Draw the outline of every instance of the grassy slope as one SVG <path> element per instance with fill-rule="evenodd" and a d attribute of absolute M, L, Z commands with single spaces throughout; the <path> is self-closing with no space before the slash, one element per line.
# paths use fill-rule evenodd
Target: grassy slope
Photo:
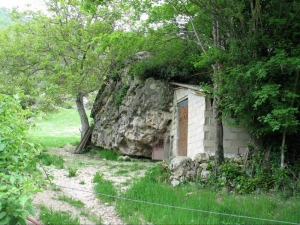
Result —
<path fill-rule="evenodd" d="M 200 188 L 195 185 L 184 185 L 174 188 L 169 185 L 160 183 L 157 179 L 159 175 L 156 170 L 151 170 L 145 177 L 136 183 L 126 192 L 124 197 L 132 199 L 136 199 L 161 204 L 201 210 L 253 217 L 264 218 L 274 220 L 278 220 L 296 223 L 300 223 L 300 216 L 299 212 L 300 204 L 299 198 L 285 200 L 275 196 L 268 196 L 260 194 L 246 195 L 240 195 L 216 193 L 212 191 Z M 130 224 L 140 224 L 139 216 L 151 224 L 281 224 L 281 222 L 276 223 L 271 221 L 253 220 L 254 219 L 233 217 L 224 215 L 218 215 L 201 212 L 194 212 L 189 210 L 169 208 L 162 206 L 121 200 L 117 200 L 117 211 L 124 217 L 126 222 Z"/>
<path fill-rule="evenodd" d="M 68 144 L 76 145 L 80 140 L 80 119 L 76 109 L 68 109 L 60 108 L 58 112 L 52 113 L 47 114 L 44 118 L 36 123 L 36 127 L 30 130 L 29 136 L 30 135 L 34 142 L 41 144 L 46 147 L 63 147 Z"/>

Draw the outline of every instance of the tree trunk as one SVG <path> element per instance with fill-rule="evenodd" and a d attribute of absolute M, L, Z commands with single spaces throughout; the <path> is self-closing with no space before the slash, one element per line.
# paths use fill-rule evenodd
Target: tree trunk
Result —
<path fill-rule="evenodd" d="M 283 133 L 282 139 L 281 152 L 281 161 L 280 168 L 283 169 L 285 165 L 285 153 L 286 147 L 285 143 L 286 139 L 286 128 Z"/>
<path fill-rule="evenodd" d="M 81 140 L 87 131 L 88 131 L 89 127 L 89 123 L 87 115 L 84 107 L 83 100 L 83 96 L 84 96 L 82 92 L 80 91 L 79 91 L 76 98 L 76 102 L 77 110 L 79 114 L 81 122 Z"/>
<path fill-rule="evenodd" d="M 218 62 L 216 62 L 216 63 L 212 65 L 213 71 L 214 94 L 213 99 L 213 114 L 215 126 L 215 134 L 216 132 L 215 141 L 216 150 L 215 155 L 216 169 L 218 170 L 219 166 L 224 162 L 224 157 L 223 136 L 223 129 L 222 116 L 222 112 L 220 108 L 221 102 L 220 104 L 219 86 L 221 83 L 221 75 L 222 65 Z M 213 35 L 214 45 L 219 48 L 221 47 L 221 39 L 220 34 L 219 21 L 215 18 L 214 17 L 213 24 Z"/>
<path fill-rule="evenodd" d="M 222 117 L 222 113 L 220 109 L 220 99 L 218 93 L 219 88 L 218 85 L 219 81 L 218 76 L 220 75 L 216 74 L 220 71 L 214 71 L 216 78 L 215 76 L 214 83 L 214 88 L 213 107 L 213 115 L 215 127 L 215 134 L 216 132 L 215 141 L 216 150 L 215 154 L 215 158 L 217 169 L 224 161 L 224 156 L 223 137 L 223 128 Z M 219 66 L 218 65 L 214 65 L 214 70 L 217 70 Z"/>

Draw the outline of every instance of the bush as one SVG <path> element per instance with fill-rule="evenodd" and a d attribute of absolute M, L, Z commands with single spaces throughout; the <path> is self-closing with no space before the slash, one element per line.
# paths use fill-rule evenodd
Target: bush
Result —
<path fill-rule="evenodd" d="M 39 154 L 34 145 L 27 140 L 26 133 L 30 125 L 25 121 L 28 113 L 22 109 L 17 99 L 4 95 L 0 95 L 0 177 L 0 224 L 24 224 L 29 214 L 33 214 L 32 204 L 30 198 L 31 195 L 37 191 L 36 185 L 39 180 L 39 174 L 36 168 L 36 156 Z"/>

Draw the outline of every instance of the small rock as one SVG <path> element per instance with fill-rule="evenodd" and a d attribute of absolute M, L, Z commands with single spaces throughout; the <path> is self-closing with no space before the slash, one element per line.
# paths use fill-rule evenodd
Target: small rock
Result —
<path fill-rule="evenodd" d="M 198 166 L 204 169 L 205 171 L 207 169 L 208 165 L 208 163 L 202 163 Z"/>
<path fill-rule="evenodd" d="M 204 162 L 208 162 L 209 160 L 209 155 L 205 153 L 200 153 L 196 154 L 196 155 L 194 159 L 195 163 L 196 163 L 200 164 Z"/>
<path fill-rule="evenodd" d="M 175 187 L 179 185 L 180 183 L 177 179 L 173 179 L 171 182 L 172 186 Z"/>
<path fill-rule="evenodd" d="M 202 180 L 208 180 L 210 176 L 211 172 L 207 170 L 204 170 L 202 171 L 200 176 Z"/>

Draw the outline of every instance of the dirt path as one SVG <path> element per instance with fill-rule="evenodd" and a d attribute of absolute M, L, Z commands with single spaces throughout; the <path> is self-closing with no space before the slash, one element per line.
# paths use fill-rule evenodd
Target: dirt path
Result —
<path fill-rule="evenodd" d="M 67 148 L 51 150 L 51 153 L 63 156 L 65 160 L 64 169 L 59 169 L 52 166 L 43 167 L 49 177 L 53 177 L 52 183 L 59 187 L 55 190 L 48 189 L 35 195 L 34 200 L 34 204 L 38 210 L 40 204 L 57 211 L 66 211 L 79 218 L 81 224 L 86 224 L 86 225 L 103 223 L 104 224 L 125 224 L 117 214 L 114 206 L 105 202 L 100 202 L 93 192 L 94 183 L 92 181 L 97 171 L 103 174 L 104 178 L 112 181 L 114 185 L 119 192 L 125 191 L 135 179 L 142 177 L 149 166 L 152 164 L 148 162 L 125 162 L 109 161 L 97 159 L 83 155 L 75 155 L 71 153 L 73 149 L 70 147 Z M 80 201 L 84 204 L 84 208 L 77 208 L 64 201 L 59 200 L 59 196 L 61 196 L 64 195 Z M 68 167 L 75 167 L 78 169 L 75 177 L 68 177 Z M 39 217 L 39 213 L 37 209 L 36 219 Z M 70 187 L 71 189 L 62 187 Z"/>

